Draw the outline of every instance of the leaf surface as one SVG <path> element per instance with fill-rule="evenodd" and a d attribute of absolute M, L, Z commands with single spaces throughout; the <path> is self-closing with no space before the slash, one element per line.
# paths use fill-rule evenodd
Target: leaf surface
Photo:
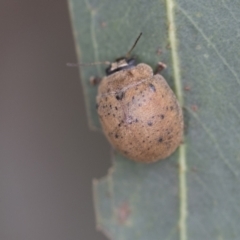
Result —
<path fill-rule="evenodd" d="M 159 61 L 166 63 L 168 67 L 162 74 L 174 90 L 184 108 L 185 134 L 184 144 L 168 159 L 149 165 L 134 163 L 117 154 L 113 158 L 113 167 L 106 178 L 94 182 L 94 190 L 97 224 L 111 239 L 136 239 L 143 240 L 170 239 L 191 240 L 214 239 L 239 239 L 240 233 L 239 223 L 240 215 L 240 107 L 240 1 L 226 1 L 154 0 L 129 1 L 105 0 L 100 1 L 94 0 L 69 0 L 70 9 L 79 61 L 83 62 L 112 61 L 118 57 L 125 55 L 140 32 L 144 33 L 133 53 L 138 58 L 139 62 L 145 62 L 154 68 Z M 104 76 L 104 66 L 94 66 L 81 68 L 81 78 L 84 86 L 85 96 L 90 125 L 95 128 L 100 127 L 95 107 L 96 88 L 91 86 L 88 80 L 90 76 Z"/>

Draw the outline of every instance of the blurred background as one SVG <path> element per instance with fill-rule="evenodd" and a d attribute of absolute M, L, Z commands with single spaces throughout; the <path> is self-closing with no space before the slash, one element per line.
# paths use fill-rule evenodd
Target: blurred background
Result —
<path fill-rule="evenodd" d="M 63 0 L 43 0 L 39 1 L 25 0 L 0 0 L 0 7 L 0 240 L 74 240 L 81 239 L 102 240 L 106 239 L 103 234 L 95 230 L 95 224 L 92 193 L 92 179 L 104 176 L 111 164 L 110 159 L 110 148 L 103 135 L 99 132 L 94 132 L 89 130 L 86 116 L 83 95 L 77 68 L 66 68 L 66 62 L 77 62 L 67 2 Z"/>

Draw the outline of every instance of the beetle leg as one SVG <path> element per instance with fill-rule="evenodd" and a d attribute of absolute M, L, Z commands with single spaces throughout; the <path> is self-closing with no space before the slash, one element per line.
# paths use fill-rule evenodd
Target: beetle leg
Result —
<path fill-rule="evenodd" d="M 99 84 L 102 79 L 98 77 L 91 76 L 89 80 L 90 84 L 93 86 L 95 86 Z"/>
<path fill-rule="evenodd" d="M 154 72 L 154 74 L 160 74 L 161 71 L 167 68 L 167 65 L 161 62 L 158 62 L 157 66 Z"/>

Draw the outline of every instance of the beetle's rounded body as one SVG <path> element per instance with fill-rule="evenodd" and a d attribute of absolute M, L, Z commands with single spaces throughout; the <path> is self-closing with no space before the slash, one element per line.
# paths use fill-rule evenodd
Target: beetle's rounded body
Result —
<path fill-rule="evenodd" d="M 173 92 L 163 77 L 159 74 L 154 75 L 151 67 L 146 64 L 142 63 L 129 68 L 123 69 L 103 78 L 99 86 L 97 100 L 98 113 L 103 130 L 107 138 L 114 148 L 130 159 L 140 162 L 153 162 L 167 157 L 174 152 L 181 142 L 183 137 L 183 117 L 182 110 Z"/>

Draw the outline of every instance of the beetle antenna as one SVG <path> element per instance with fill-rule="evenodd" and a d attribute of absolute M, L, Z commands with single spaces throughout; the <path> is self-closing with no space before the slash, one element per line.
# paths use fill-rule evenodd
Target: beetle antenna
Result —
<path fill-rule="evenodd" d="M 66 65 L 70 67 L 74 67 L 85 66 L 97 65 L 102 64 L 108 65 L 112 64 L 108 61 L 102 61 L 104 62 L 100 62 L 86 63 L 67 63 Z"/>
<path fill-rule="evenodd" d="M 129 51 L 127 52 L 126 57 L 127 58 L 129 58 L 132 51 L 135 47 L 140 38 L 142 34 L 142 32 L 141 32 L 135 41 L 135 42 Z"/>

